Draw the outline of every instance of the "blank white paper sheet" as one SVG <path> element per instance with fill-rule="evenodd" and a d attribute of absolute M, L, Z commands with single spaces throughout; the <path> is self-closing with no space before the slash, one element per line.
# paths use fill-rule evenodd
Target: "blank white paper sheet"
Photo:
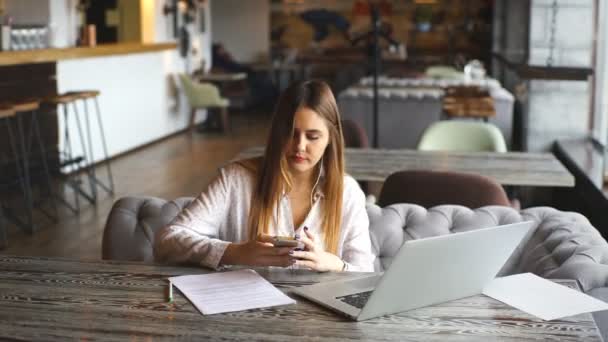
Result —
<path fill-rule="evenodd" d="M 505 277 L 496 278 L 488 285 L 484 289 L 482 293 L 486 295 L 534 316 L 538 317 L 544 320 L 551 320 L 584 313 L 604 310 L 608 310 L 608 304 L 583 293 L 540 277 L 530 273 L 524 273 Z"/>
<path fill-rule="evenodd" d="M 193 304 L 202 314 L 206 315 L 282 305 L 297 303 L 279 290 L 252 269 L 241 270 L 209 274 L 180 276 L 169 278 L 174 286 L 178 288 Z"/>

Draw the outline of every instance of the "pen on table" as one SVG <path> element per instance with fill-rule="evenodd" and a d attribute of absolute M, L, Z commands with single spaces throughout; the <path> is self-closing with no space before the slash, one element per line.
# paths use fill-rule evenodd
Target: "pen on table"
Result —
<path fill-rule="evenodd" d="M 170 279 L 168 283 L 168 289 L 167 300 L 170 304 L 173 300 L 173 296 L 172 283 Z"/>

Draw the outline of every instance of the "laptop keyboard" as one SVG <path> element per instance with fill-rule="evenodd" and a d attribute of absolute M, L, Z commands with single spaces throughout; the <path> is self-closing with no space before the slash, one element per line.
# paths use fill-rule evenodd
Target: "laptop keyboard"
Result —
<path fill-rule="evenodd" d="M 348 295 L 344 296 L 336 297 L 336 299 L 355 307 L 362 309 L 366 302 L 367 302 L 373 291 L 365 291 L 367 292 L 362 292 Z"/>

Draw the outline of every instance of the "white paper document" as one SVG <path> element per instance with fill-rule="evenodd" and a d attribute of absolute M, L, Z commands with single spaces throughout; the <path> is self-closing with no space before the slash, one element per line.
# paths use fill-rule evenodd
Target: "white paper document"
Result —
<path fill-rule="evenodd" d="M 551 320 L 583 313 L 605 310 L 608 310 L 608 304 L 583 293 L 540 277 L 530 273 L 519 274 L 495 279 L 483 289 L 482 293 L 486 295 L 534 316 L 538 317 L 544 320 Z"/>
<path fill-rule="evenodd" d="M 287 296 L 253 270 L 246 269 L 242 270 L 208 274 L 179 276 L 169 278 L 174 286 L 178 288 L 193 304 L 204 315 L 237 311 L 297 303 Z"/>

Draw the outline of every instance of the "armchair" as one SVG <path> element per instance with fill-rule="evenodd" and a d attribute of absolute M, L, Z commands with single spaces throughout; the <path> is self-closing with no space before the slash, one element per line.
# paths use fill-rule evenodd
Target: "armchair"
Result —
<path fill-rule="evenodd" d="M 418 145 L 418 149 L 426 151 L 436 150 L 459 151 L 476 151 L 507 152 L 506 142 L 500 130 L 495 125 L 488 123 L 454 120 L 445 120 L 433 123 L 424 131 Z"/>
<path fill-rule="evenodd" d="M 222 125 L 222 128 L 226 133 L 229 129 L 228 113 L 227 109 L 230 103 L 229 100 L 222 98 L 217 87 L 209 83 L 196 83 L 187 74 L 179 74 L 179 78 L 185 94 L 191 108 L 191 112 L 188 127 L 191 133 L 194 129 L 195 123 L 196 111 L 199 109 L 220 109 L 220 113 Z"/>
<path fill-rule="evenodd" d="M 388 267 L 404 240 L 417 239 L 530 220 L 535 223 L 533 230 L 523 241 L 500 271 L 500 276 L 527 272 L 531 272 L 546 278 L 576 279 L 584 291 L 603 300 L 608 300 L 608 243 L 583 215 L 572 212 L 565 212 L 549 207 L 528 208 L 520 211 L 504 206 L 487 206 L 472 210 L 463 206 L 445 205 L 426 209 L 418 205 L 401 203 L 391 205 L 383 208 L 374 204 L 367 204 L 367 210 L 370 220 L 370 234 L 373 252 L 376 256 L 375 271 L 381 271 Z M 153 262 L 154 233 L 171 221 L 183 207 L 189 204 L 192 198 L 181 198 L 171 201 L 150 197 L 125 197 L 116 202 L 110 212 L 105 229 L 102 244 L 102 258 L 108 259 Z M 608 333 L 608 312 L 595 312 L 594 316 L 605 340 Z"/>

